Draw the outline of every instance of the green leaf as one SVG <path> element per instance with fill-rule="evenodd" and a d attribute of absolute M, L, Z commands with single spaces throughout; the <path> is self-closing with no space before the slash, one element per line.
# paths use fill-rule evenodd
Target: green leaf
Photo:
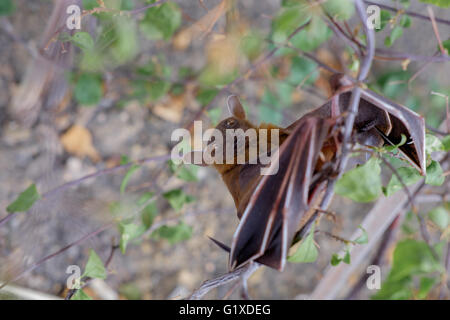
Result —
<path fill-rule="evenodd" d="M 83 73 L 78 79 L 76 83 L 75 88 L 74 95 L 76 100 L 79 104 L 88 106 L 95 105 L 99 103 L 102 97 L 103 93 L 101 77 L 97 74 Z"/>
<path fill-rule="evenodd" d="M 89 257 L 83 275 L 80 277 L 87 277 L 92 278 L 105 279 L 107 276 L 107 272 L 100 257 L 98 256 L 94 250 L 90 249 L 89 253 Z"/>
<path fill-rule="evenodd" d="M 6 209 L 8 213 L 23 212 L 28 211 L 33 205 L 37 200 L 41 199 L 41 197 L 38 192 L 35 184 L 33 184 L 29 187 L 18 196 L 14 202 L 9 205 Z"/>
<path fill-rule="evenodd" d="M 240 42 L 240 46 L 241 52 L 245 54 L 250 60 L 253 60 L 260 56 L 261 52 L 263 51 L 264 45 L 264 41 L 262 37 L 258 34 L 256 32 L 252 32 L 242 38 Z"/>
<path fill-rule="evenodd" d="M 316 262 L 318 255 L 318 251 L 314 243 L 314 232 L 315 226 L 314 223 L 307 237 L 302 240 L 299 246 L 296 251 L 293 255 L 289 256 L 287 260 L 294 263 L 307 263 Z"/>
<path fill-rule="evenodd" d="M 419 181 L 422 177 L 419 172 L 415 168 L 409 167 L 402 167 L 397 169 L 397 172 L 406 186 L 411 185 Z M 386 196 L 388 197 L 399 190 L 403 189 L 403 186 L 395 174 L 393 174 L 387 186 L 383 190 Z"/>
<path fill-rule="evenodd" d="M 336 266 L 339 265 L 342 260 L 342 258 L 340 258 L 338 254 L 334 253 L 332 256 L 332 257 L 330 262 L 332 266 Z"/>
<path fill-rule="evenodd" d="M 319 75 L 319 71 L 317 68 L 317 64 L 308 59 L 301 57 L 296 56 L 292 58 L 290 70 L 290 74 L 287 79 L 288 82 L 294 86 L 297 86 L 301 84 L 308 85 L 313 84 L 317 79 Z"/>
<path fill-rule="evenodd" d="M 385 146 L 384 148 L 388 151 L 393 152 L 397 151 L 398 148 L 406 143 L 407 139 L 405 135 L 403 134 L 401 134 L 401 140 L 398 144 Z"/>
<path fill-rule="evenodd" d="M 411 18 L 407 15 L 403 15 L 400 21 L 400 26 L 402 26 L 404 28 L 409 28 L 411 25 Z"/>
<path fill-rule="evenodd" d="M 147 202 L 154 197 L 154 194 L 150 192 L 146 192 L 148 193 L 145 193 L 139 198 L 137 202 L 138 206 L 142 206 L 145 204 L 147 205 L 142 209 L 141 216 L 141 220 L 147 231 L 150 227 L 151 227 L 155 218 L 158 214 L 158 208 L 155 200 L 154 200 L 149 203 Z"/>
<path fill-rule="evenodd" d="M 443 8 L 447 8 L 450 7 L 450 0 L 419 0 L 420 2 L 427 3 L 438 6 Z"/>
<path fill-rule="evenodd" d="M 450 151 L 450 135 L 448 135 L 444 137 L 441 142 L 442 142 L 444 152 L 445 151 Z"/>
<path fill-rule="evenodd" d="M 323 5 L 323 7 L 327 13 L 337 20 L 346 20 L 350 19 L 353 15 L 355 11 L 355 7 L 353 1 L 349 0 L 327 0 Z"/>
<path fill-rule="evenodd" d="M 177 3 L 172 2 L 168 2 L 159 6 L 150 8 L 148 9 L 144 18 L 140 23 L 140 27 L 143 33 L 148 39 L 153 40 L 158 40 L 162 39 L 166 41 L 170 39 L 180 26 L 182 21 L 182 16 L 181 11 Z"/>
<path fill-rule="evenodd" d="M 436 282 L 436 280 L 435 278 L 423 277 L 420 279 L 419 290 L 417 297 L 419 299 L 426 299 L 429 293 L 433 287 Z"/>
<path fill-rule="evenodd" d="M 187 240 L 191 238 L 193 230 L 193 228 L 182 221 L 175 226 L 163 226 L 156 230 L 152 233 L 152 237 L 159 239 L 164 239 L 168 240 L 171 245 L 175 244 L 179 242 Z"/>
<path fill-rule="evenodd" d="M 357 202 L 370 202 L 378 198 L 381 192 L 381 179 L 380 175 L 381 171 L 378 158 L 373 157 L 365 164 L 357 167 L 343 174 L 343 176 L 336 182 L 335 191 L 339 195 L 347 197 Z"/>
<path fill-rule="evenodd" d="M 325 23 L 319 16 L 313 16 L 309 25 L 302 30 L 291 39 L 291 42 L 293 46 L 304 51 L 309 52 L 317 49 L 320 45 L 326 41 L 332 36 L 332 32 Z"/>
<path fill-rule="evenodd" d="M 141 291 L 138 286 L 132 283 L 126 283 L 128 284 L 124 284 L 119 287 L 119 293 L 124 296 L 125 296 L 126 299 L 131 300 L 140 300 L 142 299 L 142 295 Z"/>
<path fill-rule="evenodd" d="M 396 40 L 402 36 L 403 32 L 403 31 L 402 27 L 398 26 L 395 26 L 390 35 L 385 38 L 385 42 L 384 43 L 386 47 L 389 47 L 393 45 Z"/>
<path fill-rule="evenodd" d="M 273 33 L 272 38 L 274 42 L 283 42 L 287 40 L 290 34 L 291 34 L 299 27 L 303 25 L 309 21 L 311 17 L 309 10 L 307 10 L 307 5 L 298 5 L 296 6 L 287 7 L 281 9 L 280 13 L 273 19 L 272 23 L 272 27 Z"/>
<path fill-rule="evenodd" d="M 409 72 L 399 70 L 390 71 L 385 73 L 377 79 L 377 86 L 379 86 L 382 93 L 388 97 L 394 100 L 405 92 L 407 88 L 407 81 L 411 78 Z"/>
<path fill-rule="evenodd" d="M 129 242 L 143 235 L 146 230 L 145 226 L 132 223 L 121 222 L 118 226 L 121 236 L 119 245 L 121 250 L 122 254 L 125 254 L 126 250 L 127 247 Z"/>
<path fill-rule="evenodd" d="M 360 230 L 361 228 L 362 233 L 363 234 L 353 241 L 359 244 L 364 244 L 368 243 L 368 236 L 367 232 L 363 227 L 359 226 L 358 227 Z"/>
<path fill-rule="evenodd" d="M 426 174 L 425 183 L 429 185 L 438 186 L 442 185 L 445 180 L 444 174 L 439 162 L 433 160 L 426 170 Z"/>
<path fill-rule="evenodd" d="M 277 125 L 281 124 L 282 119 L 282 115 L 280 111 L 276 110 L 269 106 L 265 104 L 261 105 L 258 109 L 259 111 L 259 119 L 263 122 L 273 123 L 273 124 Z"/>
<path fill-rule="evenodd" d="M 3 0 L 1 1 L 0 2 L 0 16 L 4 16 L 9 15 L 13 13 L 15 9 L 15 6 L 12 0 Z"/>
<path fill-rule="evenodd" d="M 120 188 L 120 193 L 123 194 L 124 194 L 129 181 L 134 172 L 136 172 L 140 167 L 139 165 L 135 164 L 133 164 L 128 170 L 123 179 Z"/>
<path fill-rule="evenodd" d="M 163 197 L 168 201 L 172 208 L 176 211 L 180 211 L 184 205 L 185 204 L 192 202 L 196 199 L 184 193 L 182 189 L 175 189 L 170 191 L 163 194 Z"/>
<path fill-rule="evenodd" d="M 77 291 L 71 298 L 71 300 L 93 300 L 92 297 L 91 297 L 84 292 L 84 290 L 80 289 L 81 290 L 77 290 Z"/>
<path fill-rule="evenodd" d="M 290 84 L 283 81 L 276 81 L 275 84 L 276 91 L 278 96 L 279 106 L 283 108 L 291 106 L 292 101 L 291 97 L 293 92 L 295 88 L 291 85 Z"/>
<path fill-rule="evenodd" d="M 169 166 L 171 170 L 172 173 L 175 173 L 178 178 L 184 181 L 189 182 L 194 182 L 198 181 L 197 174 L 198 170 L 198 166 L 193 165 L 189 164 L 181 164 L 178 166 L 174 164 L 172 160 L 169 160 Z"/>
<path fill-rule="evenodd" d="M 445 208 L 440 206 L 435 208 L 431 210 L 428 214 L 429 219 L 442 230 L 446 229 L 449 224 L 449 215 L 446 209 Z"/>
<path fill-rule="evenodd" d="M 399 280 L 412 275 L 438 271 L 442 271 L 442 266 L 440 266 L 439 261 L 435 260 L 431 251 L 427 244 L 423 241 L 419 241 L 411 239 L 407 239 L 398 243 L 394 252 L 393 259 L 393 265 L 389 277 L 391 281 Z"/>
<path fill-rule="evenodd" d="M 97 7 L 99 7 L 97 0 L 82 0 L 83 8 L 83 9 L 87 10 L 91 10 Z"/>
<path fill-rule="evenodd" d="M 120 65 L 130 61 L 136 56 L 139 50 L 139 42 L 137 28 L 137 23 L 133 19 L 123 16 L 114 17 L 114 31 L 116 39 L 109 49 L 116 65 Z"/>
<path fill-rule="evenodd" d="M 83 50 L 92 50 L 94 47 L 94 41 L 89 33 L 79 31 L 74 34 L 71 39 L 71 42 Z"/>
<path fill-rule="evenodd" d="M 378 32 L 384 29 L 389 23 L 391 19 L 391 15 L 389 11 L 385 10 L 381 10 L 380 13 L 380 29 L 376 29 L 376 32 Z"/>
<path fill-rule="evenodd" d="M 351 257 L 349 249 L 347 249 L 343 259 L 342 260 L 344 263 L 349 264 L 351 263 Z"/>
<path fill-rule="evenodd" d="M 435 136 L 431 134 L 427 133 L 426 135 L 425 146 L 426 154 L 431 154 L 431 153 L 436 151 L 440 151 L 444 150 L 444 146 L 442 142 Z"/>
<path fill-rule="evenodd" d="M 217 89 L 207 88 L 200 88 L 196 96 L 196 100 L 203 106 L 204 106 L 210 103 L 217 95 L 219 91 Z"/>
<path fill-rule="evenodd" d="M 419 276 L 435 272 L 443 272 L 443 269 L 439 262 L 434 259 L 433 255 L 428 246 L 425 242 L 411 239 L 407 239 L 399 242 L 394 250 L 392 266 L 391 270 L 389 274 L 376 295 L 372 296 L 373 299 L 389 299 L 393 300 L 404 299 L 410 299 L 412 296 L 413 280 L 413 276 Z"/>
<path fill-rule="evenodd" d="M 450 39 L 448 39 L 444 41 L 443 40 L 442 44 L 444 48 L 447 52 L 447 54 L 450 54 Z M 439 44 L 437 49 L 440 50 L 439 46 Z"/>

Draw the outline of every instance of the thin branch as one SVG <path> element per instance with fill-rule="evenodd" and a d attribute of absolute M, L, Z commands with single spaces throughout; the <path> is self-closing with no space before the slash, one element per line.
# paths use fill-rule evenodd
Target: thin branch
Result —
<path fill-rule="evenodd" d="M 0 289 L 1 289 L 8 284 L 19 279 L 27 273 L 32 271 L 47 261 L 66 251 L 72 247 L 77 245 L 95 236 L 108 229 L 114 225 L 113 223 L 109 223 L 90 233 L 64 247 L 49 255 L 34 263 L 29 267 L 21 271 L 11 279 L 7 281 L 0 285 Z"/>
<path fill-rule="evenodd" d="M 376 5 L 384 9 L 396 12 L 399 11 L 398 9 L 381 3 L 369 1 L 363 1 L 366 3 L 370 5 Z M 420 19 L 428 21 L 430 21 L 430 19 L 428 16 L 406 10 L 403 10 L 404 13 L 410 16 Z M 436 18 L 435 20 L 440 23 L 445 24 L 450 26 L 450 21 L 444 19 Z"/>
<path fill-rule="evenodd" d="M 137 9 L 132 10 L 129 12 L 131 15 L 135 15 L 145 11 L 150 8 L 161 5 L 162 4 L 168 1 L 169 0 L 160 0 L 156 2 L 145 6 Z"/>
<path fill-rule="evenodd" d="M 444 48 L 440 37 L 438 28 L 436 22 L 433 10 L 432 9 L 430 6 L 427 6 L 427 8 L 431 21 L 433 29 L 434 32 L 440 48 L 442 55 L 446 55 L 446 52 Z"/>
<path fill-rule="evenodd" d="M 345 122 L 343 142 L 342 143 L 342 152 L 339 167 L 339 176 L 343 173 L 347 163 L 349 155 L 349 146 L 348 146 L 354 123 L 358 110 L 361 94 L 361 88 L 358 84 L 352 91 L 349 105 L 348 114 Z M 375 41 L 374 30 L 369 28 L 367 25 L 367 16 L 363 4 L 361 0 L 356 0 L 355 3 L 356 9 L 362 22 L 367 41 L 367 45 L 365 55 L 362 59 L 361 66 L 357 78 L 358 82 L 363 82 L 366 78 L 370 70 L 375 53 Z"/>
<path fill-rule="evenodd" d="M 161 162 L 166 161 L 170 159 L 170 155 L 161 155 L 163 156 L 158 156 L 147 158 L 142 159 L 135 161 L 122 165 L 117 166 L 112 168 L 104 169 L 95 172 L 78 179 L 68 182 L 55 188 L 48 191 L 42 195 L 42 199 L 44 199 L 52 196 L 68 189 L 72 187 L 77 186 L 86 181 L 97 177 L 127 169 L 136 164 L 140 165 L 152 162 Z M 0 220 L 0 227 L 17 215 L 18 214 L 9 214 L 4 218 Z"/>

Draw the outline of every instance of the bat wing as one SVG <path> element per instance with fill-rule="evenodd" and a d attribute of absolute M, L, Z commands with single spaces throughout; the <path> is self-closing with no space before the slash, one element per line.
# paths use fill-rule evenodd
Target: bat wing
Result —
<path fill-rule="evenodd" d="M 407 142 L 401 146 L 399 148 L 405 157 L 424 175 L 426 171 L 425 135 L 425 123 L 423 117 L 406 107 L 396 103 L 381 96 L 370 90 L 362 90 L 361 98 L 366 102 L 379 109 L 386 111 L 389 115 L 392 126 L 392 130 L 384 138 L 388 143 L 398 144 L 400 143 L 402 134 L 408 138 Z"/>
<path fill-rule="evenodd" d="M 407 143 L 399 147 L 400 150 L 410 163 L 419 170 L 421 174 L 425 174 L 426 167 L 425 150 L 425 125 L 423 117 L 406 107 L 396 103 L 381 96 L 370 90 L 362 90 L 358 113 L 356 117 L 354 127 L 357 139 L 360 143 L 373 146 L 387 144 L 400 144 L 402 134 L 408 138 Z M 333 103 L 337 98 L 338 113 L 344 113 L 349 107 L 351 95 L 351 91 L 345 91 L 339 93 L 331 98 L 320 107 L 307 114 L 325 119 L 336 116 L 336 112 L 333 112 Z"/>
<path fill-rule="evenodd" d="M 263 176 L 256 186 L 242 215 L 240 223 L 233 237 L 229 261 L 230 269 L 235 269 L 253 260 L 279 270 L 283 270 L 287 252 L 302 216 L 308 211 L 309 189 L 311 180 L 317 159 L 330 127 L 329 121 L 316 117 L 303 117 L 301 121 L 297 121 L 297 126 L 273 156 L 270 169 L 275 174 Z"/>

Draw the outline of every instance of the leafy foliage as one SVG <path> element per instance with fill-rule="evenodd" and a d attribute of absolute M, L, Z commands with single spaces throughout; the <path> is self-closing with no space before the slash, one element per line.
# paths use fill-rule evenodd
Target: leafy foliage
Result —
<path fill-rule="evenodd" d="M 168 2 L 159 6 L 148 9 L 144 18 L 140 23 L 140 27 L 143 33 L 148 39 L 155 40 L 169 40 L 180 26 L 181 24 L 181 12 L 178 5 L 173 2 Z"/>
<path fill-rule="evenodd" d="M 12 0 L 2 0 L 0 3 L 0 16 L 4 16 L 12 14 L 14 12 L 15 8 L 14 4 Z"/>
<path fill-rule="evenodd" d="M 450 1 L 448 0 L 418 0 L 421 2 L 435 5 L 439 7 L 446 8 L 450 7 Z"/>
<path fill-rule="evenodd" d="M 38 192 L 35 184 L 33 184 L 29 187 L 18 196 L 14 202 L 9 205 L 6 209 L 8 213 L 23 212 L 27 211 L 32 207 L 35 202 L 41 198 L 41 197 Z"/>
<path fill-rule="evenodd" d="M 74 94 L 76 100 L 80 105 L 87 106 L 91 106 L 95 105 L 99 103 L 102 97 L 103 93 L 101 77 L 97 74 L 88 73 L 84 73 L 79 76 L 76 82 Z"/>
<path fill-rule="evenodd" d="M 442 266 L 434 258 L 429 247 L 425 242 L 409 239 L 398 243 L 395 249 L 393 259 L 392 268 L 387 278 L 382 285 L 380 290 L 371 298 L 376 299 L 409 299 L 413 297 L 414 293 L 414 283 L 413 281 L 415 277 L 421 277 L 429 275 L 434 272 L 442 272 Z M 421 284 L 421 295 L 426 297 L 426 293 L 431 289 L 429 281 L 426 286 Z"/>
<path fill-rule="evenodd" d="M 89 252 L 89 257 L 87 262 L 85 268 L 83 275 L 80 277 L 86 277 L 93 278 L 104 279 L 107 277 L 107 273 L 102 261 L 95 251 L 91 249 Z"/>
<path fill-rule="evenodd" d="M 316 261 L 319 254 L 314 242 L 314 233 L 315 225 L 313 224 L 309 233 L 301 242 L 295 253 L 293 255 L 289 256 L 287 260 L 290 262 L 299 263 L 308 263 Z"/>
<path fill-rule="evenodd" d="M 190 239 L 192 235 L 193 229 L 192 227 L 188 225 L 181 221 L 177 225 L 173 226 L 163 226 L 153 232 L 152 236 L 157 239 L 165 239 L 172 245 L 182 241 Z"/>
<path fill-rule="evenodd" d="M 381 192 L 381 177 L 380 179 L 381 168 L 379 164 L 379 160 L 373 157 L 366 163 L 343 174 L 336 184 L 335 188 L 335 192 L 340 195 L 347 197 L 358 202 L 370 202 L 378 198 Z"/>

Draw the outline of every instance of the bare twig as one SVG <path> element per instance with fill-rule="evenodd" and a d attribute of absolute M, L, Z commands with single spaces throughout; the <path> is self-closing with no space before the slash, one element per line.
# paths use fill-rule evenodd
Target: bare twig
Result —
<path fill-rule="evenodd" d="M 86 181 L 104 175 L 113 173 L 127 169 L 136 164 L 140 165 L 152 162 L 161 162 L 166 161 L 170 159 L 170 155 L 161 155 L 163 156 L 158 156 L 147 158 L 142 159 L 135 161 L 122 165 L 117 166 L 112 168 L 104 169 L 95 172 L 78 179 L 69 182 L 48 191 L 42 195 L 42 199 L 47 198 L 73 187 L 77 186 Z M 15 214 L 9 214 L 4 218 L 0 220 L 0 227 L 18 214 Z"/>
<path fill-rule="evenodd" d="M 361 93 L 361 89 L 358 84 L 352 91 L 348 113 L 345 123 L 341 158 L 339 166 L 339 176 L 343 173 L 347 163 L 349 155 L 349 146 L 348 146 L 353 128 L 355 118 L 358 111 Z M 365 55 L 362 59 L 361 66 L 357 78 L 358 82 L 363 82 L 366 78 L 369 72 L 375 53 L 375 38 L 373 29 L 368 28 L 366 21 L 367 21 L 367 16 L 363 4 L 361 0 L 356 0 L 355 3 L 356 9 L 362 22 L 365 35 L 367 39 L 367 46 Z"/>
<path fill-rule="evenodd" d="M 430 21 L 430 19 L 428 16 L 424 15 L 414 12 L 406 10 L 402 11 L 407 15 L 420 19 Z M 398 11 L 398 9 L 381 3 L 369 1 L 363 1 L 366 3 L 372 5 L 376 5 L 387 10 L 388 10 L 396 12 Z M 450 21 L 444 19 L 436 18 L 435 20 L 440 23 L 445 24 L 450 26 Z"/>
<path fill-rule="evenodd" d="M 113 226 L 115 224 L 109 223 L 90 233 L 64 247 L 49 255 L 34 263 L 29 267 L 24 270 L 20 271 L 12 278 L 0 285 L 0 290 L 9 283 L 17 280 L 27 273 L 35 269 L 47 261 L 66 251 L 72 247 L 77 245 L 97 235 Z"/>
<path fill-rule="evenodd" d="M 427 6 L 427 8 L 435 35 L 439 45 L 442 55 L 446 55 L 446 52 L 444 48 L 440 37 L 438 28 L 436 22 L 433 10 L 432 9 L 430 6 Z"/>

